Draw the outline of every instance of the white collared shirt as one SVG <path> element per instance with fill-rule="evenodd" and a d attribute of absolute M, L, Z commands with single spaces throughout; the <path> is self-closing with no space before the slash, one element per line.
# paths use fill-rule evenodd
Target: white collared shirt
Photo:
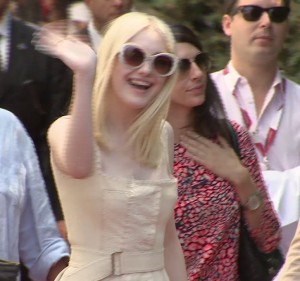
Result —
<path fill-rule="evenodd" d="M 283 171 L 300 166 L 300 112 L 299 108 L 300 102 L 300 86 L 297 84 L 283 77 L 279 71 L 278 71 L 271 88 L 268 93 L 262 112 L 258 118 L 256 114 L 255 107 L 252 103 L 254 100 L 251 90 L 246 78 L 240 76 L 230 63 L 227 75 L 224 70 L 210 74 L 218 88 L 226 111 L 229 119 L 234 120 L 245 127 L 245 124 L 241 113 L 241 109 L 237 99 L 233 94 L 234 88 L 238 88 L 238 98 L 242 100 L 246 110 L 254 121 L 252 132 L 255 131 L 265 140 L 266 136 L 272 117 L 280 105 L 284 105 L 281 121 L 274 141 L 268 153 L 269 165 L 269 170 Z M 285 83 L 284 87 L 277 87 L 282 82 L 284 78 Z M 258 153 L 259 160 L 262 161 L 261 153 Z M 240 79 L 242 82 L 237 81 Z"/>
<path fill-rule="evenodd" d="M 69 255 L 68 245 L 59 234 L 39 166 L 33 143 L 18 119 L 13 114 L 6 110 L 0 109 L 0 220 L 1 224 L 0 229 L 0 258 L 18 262 L 21 260 L 28 268 L 32 279 L 37 280 L 46 280 L 50 267 L 63 257 Z"/>
<path fill-rule="evenodd" d="M 268 93 L 260 115 L 257 116 L 255 109 L 253 94 L 246 78 L 241 76 L 233 67 L 230 62 L 226 69 L 211 74 L 211 76 L 217 86 L 229 119 L 233 120 L 246 127 L 245 120 L 242 115 L 241 107 L 246 110 L 252 121 L 249 131 L 252 135 L 255 143 L 255 137 L 263 141 L 266 141 L 268 129 L 279 106 L 283 106 L 282 114 L 275 138 L 270 148 L 267 153 L 268 163 L 268 168 L 264 162 L 264 158 L 257 149 L 257 153 L 261 166 L 264 170 L 263 175 L 267 185 L 269 193 L 280 219 L 281 225 L 287 228 L 283 229 L 281 246 L 284 253 L 286 252 L 296 229 L 297 223 L 300 217 L 300 111 L 299 107 L 300 103 L 300 86 L 293 82 L 283 77 L 279 70 Z M 236 95 L 233 94 L 236 88 Z"/>
<path fill-rule="evenodd" d="M 93 21 L 90 21 L 88 25 L 88 31 L 90 36 L 91 44 L 92 42 L 92 47 L 97 54 L 101 43 L 102 37 L 98 30 L 96 28 Z"/>
<path fill-rule="evenodd" d="M 92 18 L 91 12 L 89 8 L 86 4 L 87 3 L 83 2 L 79 1 L 81 2 L 77 2 L 70 4 L 69 5 L 67 8 L 68 15 L 68 19 L 76 21 L 79 21 L 88 23 Z"/>

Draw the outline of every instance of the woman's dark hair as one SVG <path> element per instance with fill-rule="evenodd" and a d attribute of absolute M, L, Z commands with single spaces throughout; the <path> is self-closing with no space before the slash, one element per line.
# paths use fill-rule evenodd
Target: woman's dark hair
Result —
<path fill-rule="evenodd" d="M 219 136 L 224 137 L 229 144 L 234 147 L 230 126 L 231 126 L 228 120 L 219 94 L 217 88 L 214 83 L 209 74 L 207 72 L 207 85 L 205 93 L 205 100 L 203 104 L 198 106 L 194 107 L 192 113 L 192 123 L 190 124 L 194 131 L 203 136 L 209 138 L 213 138 Z M 191 29 L 184 25 L 180 24 L 171 24 L 170 27 L 173 33 L 176 43 L 188 43 L 192 45 L 198 49 L 203 52 L 202 44 L 198 36 Z"/>

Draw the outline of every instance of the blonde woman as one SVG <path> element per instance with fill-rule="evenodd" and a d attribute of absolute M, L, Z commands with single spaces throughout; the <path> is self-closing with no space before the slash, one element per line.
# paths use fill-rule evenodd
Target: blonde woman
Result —
<path fill-rule="evenodd" d="M 142 13 L 134 12 L 119 17 L 111 24 L 104 37 L 98 55 L 98 64 L 96 54 L 86 45 L 73 37 L 62 38 L 57 32 L 57 26 L 45 28 L 41 31 L 38 47 L 60 58 L 75 72 L 75 96 L 70 115 L 57 120 L 49 129 L 49 142 L 51 147 L 53 169 L 65 217 L 72 252 L 69 267 L 56 279 L 66 281 L 112 280 L 149 281 L 180 281 L 187 280 L 183 256 L 175 228 L 173 210 L 177 195 L 176 179 L 172 175 L 172 163 L 173 139 L 171 127 L 165 121 L 169 103 L 170 93 L 176 78 L 177 58 L 173 55 L 174 43 L 172 35 L 166 24 L 154 17 Z"/>

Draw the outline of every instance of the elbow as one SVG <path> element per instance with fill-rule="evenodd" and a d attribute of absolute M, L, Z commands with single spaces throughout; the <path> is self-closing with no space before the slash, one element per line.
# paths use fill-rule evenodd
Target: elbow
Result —
<path fill-rule="evenodd" d="M 66 174 L 67 174 L 73 178 L 76 179 L 82 179 L 86 178 L 90 176 L 92 172 L 92 165 L 70 165 L 69 167 L 65 169 Z"/>

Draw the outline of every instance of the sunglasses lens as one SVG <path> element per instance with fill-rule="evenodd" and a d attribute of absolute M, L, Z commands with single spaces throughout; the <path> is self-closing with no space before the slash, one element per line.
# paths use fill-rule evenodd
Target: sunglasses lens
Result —
<path fill-rule="evenodd" d="M 259 20 L 259 19 L 264 11 L 263 8 L 262 8 L 258 6 L 254 6 L 248 5 L 250 6 L 242 6 L 240 10 L 245 20 L 250 21 L 255 21 Z"/>
<path fill-rule="evenodd" d="M 180 59 L 179 61 L 178 68 L 179 66 L 179 71 L 181 72 L 185 72 L 189 71 L 191 67 L 191 63 L 189 59 Z"/>
<path fill-rule="evenodd" d="M 174 66 L 175 61 L 174 61 L 173 57 L 169 56 L 165 54 L 156 55 L 153 61 L 153 66 L 156 72 L 160 75 L 167 75 L 170 73 Z"/>
<path fill-rule="evenodd" d="M 157 74 L 161 76 L 169 76 L 174 72 L 176 63 L 177 62 L 174 57 L 170 54 L 166 53 L 162 53 L 150 56 L 147 56 L 145 52 L 140 48 L 134 45 L 127 44 L 129 45 L 125 45 L 119 54 L 119 59 L 121 62 L 134 69 L 137 69 L 143 66 L 145 62 L 151 63 L 151 68 L 154 69 Z"/>
<path fill-rule="evenodd" d="M 195 56 L 194 61 L 199 68 L 203 71 L 206 72 L 209 70 L 210 66 L 210 59 L 207 53 L 200 53 Z M 179 62 L 179 71 L 183 73 L 189 71 L 191 68 L 192 61 L 189 59 L 180 59 Z"/>
<path fill-rule="evenodd" d="M 253 5 L 246 5 L 244 6 L 240 6 L 239 9 L 242 14 L 244 19 L 248 21 L 258 21 L 264 12 L 267 12 L 269 16 L 271 21 L 276 23 L 280 23 L 286 20 L 288 17 L 290 10 L 288 7 L 282 6 L 267 8 L 263 8 L 259 6 Z"/>
<path fill-rule="evenodd" d="M 142 50 L 135 46 L 127 45 L 126 45 L 123 50 L 123 61 L 128 65 L 135 68 L 136 67 L 138 67 L 143 64 L 143 63 L 145 59 L 145 54 Z"/>
<path fill-rule="evenodd" d="M 206 72 L 209 70 L 210 66 L 210 59 L 207 53 L 199 53 L 195 58 L 195 60 L 194 60 L 198 67 L 202 70 Z"/>
<path fill-rule="evenodd" d="M 272 22 L 279 23 L 284 22 L 288 17 L 289 13 L 289 9 L 290 8 L 281 6 L 282 7 L 274 7 L 269 9 L 269 15 Z"/>

